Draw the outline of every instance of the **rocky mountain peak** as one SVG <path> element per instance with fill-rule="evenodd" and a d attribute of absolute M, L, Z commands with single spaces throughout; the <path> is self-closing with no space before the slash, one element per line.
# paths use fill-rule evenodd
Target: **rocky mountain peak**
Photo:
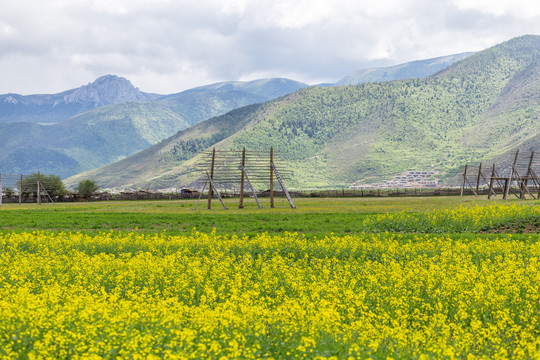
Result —
<path fill-rule="evenodd" d="M 137 88 L 133 86 L 129 80 L 115 75 L 107 75 L 100 77 L 93 82 L 74 90 L 74 91 L 64 96 L 64 102 L 69 103 L 93 103 L 93 106 L 99 106 L 131 101 L 134 102 L 140 102 L 148 100 L 146 95 Z"/>

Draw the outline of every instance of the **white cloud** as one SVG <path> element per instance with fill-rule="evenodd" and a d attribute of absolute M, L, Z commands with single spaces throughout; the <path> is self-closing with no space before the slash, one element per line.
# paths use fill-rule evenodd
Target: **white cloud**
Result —
<path fill-rule="evenodd" d="M 12 37 L 18 33 L 17 29 L 8 23 L 3 21 L 0 21 L 0 37 L 4 37 L 7 38 Z"/>
<path fill-rule="evenodd" d="M 226 0 L 228 1 L 223 1 L 221 4 L 221 11 L 226 14 L 241 14 L 245 12 L 248 2 L 248 0 Z"/>
<path fill-rule="evenodd" d="M 273 0 L 106 0 L 5 0 L 0 15 L 0 92 L 38 93 L 55 92 L 80 85 L 108 73 L 125 76 L 143 91 L 169 93 L 212 82 L 238 79 L 249 80 L 259 77 L 289 77 L 309 83 L 336 80 L 360 68 L 385 65 L 467 51 L 479 50 L 523 34 L 540 34 L 540 7 L 535 1 L 469 0 Z"/>
<path fill-rule="evenodd" d="M 479 12 L 492 15 L 498 17 L 511 16 L 524 19 L 531 19 L 540 16 L 540 3 L 536 0 L 514 0 L 510 1 L 506 0 L 453 0 L 452 3 L 455 4 L 458 9 L 463 10 L 475 10 Z"/>
<path fill-rule="evenodd" d="M 275 2 L 268 15 L 270 22 L 283 29 L 299 29 L 304 27 L 307 25 L 320 23 L 326 19 L 331 11 L 332 7 L 332 2 L 315 2 L 307 0 L 298 0 L 293 2 L 281 0 Z"/>

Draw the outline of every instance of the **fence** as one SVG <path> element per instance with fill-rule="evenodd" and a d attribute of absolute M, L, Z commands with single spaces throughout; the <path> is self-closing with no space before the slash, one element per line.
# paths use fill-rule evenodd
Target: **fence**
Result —
<path fill-rule="evenodd" d="M 58 188 L 58 184 L 52 176 L 43 176 L 38 173 L 30 175 L 16 175 L 0 173 L 0 201 L 0 205 L 4 202 L 16 202 L 20 203 L 36 202 L 41 205 L 42 201 L 53 203 L 55 198 L 58 198 L 57 190 Z"/>
<path fill-rule="evenodd" d="M 291 191 L 291 195 L 295 197 L 403 197 L 426 196 L 460 196 L 461 192 L 461 188 L 454 188 L 383 188 L 349 189 L 345 188 L 332 190 L 313 190 Z M 488 188 L 480 188 L 478 194 L 483 195 L 487 195 L 489 190 Z M 473 191 L 465 188 L 464 195 L 474 195 Z"/>
<path fill-rule="evenodd" d="M 497 195 L 498 191 L 503 195 L 503 199 L 507 199 L 510 193 L 520 199 L 524 199 L 528 196 L 533 199 L 540 199 L 540 159 L 535 156 L 535 152 L 531 151 L 530 155 L 517 149 L 515 153 L 513 162 L 511 166 L 507 168 L 494 164 L 488 168 L 483 168 L 481 163 L 477 166 L 471 166 L 465 165 L 462 177 L 462 192 L 467 188 L 477 195 L 480 186 L 488 184 L 489 186 L 488 198 Z"/>

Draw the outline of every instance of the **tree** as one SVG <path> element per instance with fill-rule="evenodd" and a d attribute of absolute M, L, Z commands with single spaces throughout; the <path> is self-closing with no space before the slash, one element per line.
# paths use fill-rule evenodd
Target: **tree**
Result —
<path fill-rule="evenodd" d="M 26 197 L 31 196 L 37 196 L 37 183 L 39 178 L 40 186 L 52 197 L 58 196 L 62 197 L 66 195 L 67 191 L 60 177 L 52 174 L 48 175 L 35 173 L 22 179 L 22 186 L 23 190 L 22 195 Z"/>
<path fill-rule="evenodd" d="M 78 193 L 88 201 L 89 199 L 99 187 L 95 184 L 95 182 L 89 179 L 87 179 L 79 182 L 77 189 Z"/>
<path fill-rule="evenodd" d="M 5 196 L 9 198 L 15 195 L 15 190 L 11 188 L 3 188 L 3 192 L 5 195 Z"/>

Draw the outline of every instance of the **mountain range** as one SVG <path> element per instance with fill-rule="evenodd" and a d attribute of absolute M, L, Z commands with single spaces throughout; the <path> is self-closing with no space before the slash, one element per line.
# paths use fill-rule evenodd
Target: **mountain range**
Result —
<path fill-rule="evenodd" d="M 44 95 L 30 95 L 26 96 L 15 94 L 0 95 L 0 123 L 11 123 L 24 122 L 48 124 L 56 123 L 97 107 L 125 102 L 144 102 L 159 99 L 160 95 L 141 92 L 127 80 L 118 76 L 108 75 L 99 78 L 94 82 L 76 89 L 68 90 L 58 94 Z"/>
<path fill-rule="evenodd" d="M 198 122 L 245 105 L 267 101 L 307 86 L 301 82 L 285 79 L 271 79 L 246 82 L 228 82 L 192 89 L 172 95 L 162 95 L 143 93 L 124 78 L 110 75 L 99 78 L 90 84 L 54 95 L 34 95 L 26 96 L 11 94 L 0 96 L 0 136 L 6 140 L 0 143 L 0 169 L 5 173 L 29 173 L 39 171 L 56 174 L 63 178 L 116 161 L 146 148 Z"/>
<path fill-rule="evenodd" d="M 307 87 L 304 83 L 286 79 L 265 79 L 246 82 L 236 81 L 222 82 L 199 87 L 169 95 L 143 93 L 126 79 L 111 74 L 99 78 L 94 82 L 78 88 L 51 95 L 32 95 L 26 96 L 15 94 L 0 95 L 0 136 L 7 140 L 0 144 L 0 170 L 6 173 L 30 173 L 38 171 L 56 174 L 63 178 L 117 161 L 149 147 L 181 130 L 207 119 L 245 105 L 265 102 Z M 369 79 L 376 81 L 387 81 L 405 77 L 425 77 L 462 58 L 464 54 L 408 63 L 388 68 L 369 69 L 357 73 L 369 73 Z M 341 83 L 362 82 L 367 78 L 353 74 L 335 84 L 326 84 L 331 87 Z"/>
<path fill-rule="evenodd" d="M 540 37 L 528 35 L 514 39 L 469 56 L 426 78 L 364 83 L 349 86 L 309 87 L 268 102 L 249 105 L 198 123 L 151 147 L 122 160 L 68 179 L 71 184 L 89 177 L 102 186 L 163 187 L 193 184 L 202 175 L 195 166 L 209 149 L 240 149 L 244 147 L 252 151 L 268 151 L 272 145 L 292 173 L 291 187 L 344 186 L 357 182 L 374 182 L 408 170 L 433 170 L 446 183 L 452 183 L 465 164 L 508 159 L 516 148 L 521 147 L 525 150 L 539 150 L 540 108 Z"/>

